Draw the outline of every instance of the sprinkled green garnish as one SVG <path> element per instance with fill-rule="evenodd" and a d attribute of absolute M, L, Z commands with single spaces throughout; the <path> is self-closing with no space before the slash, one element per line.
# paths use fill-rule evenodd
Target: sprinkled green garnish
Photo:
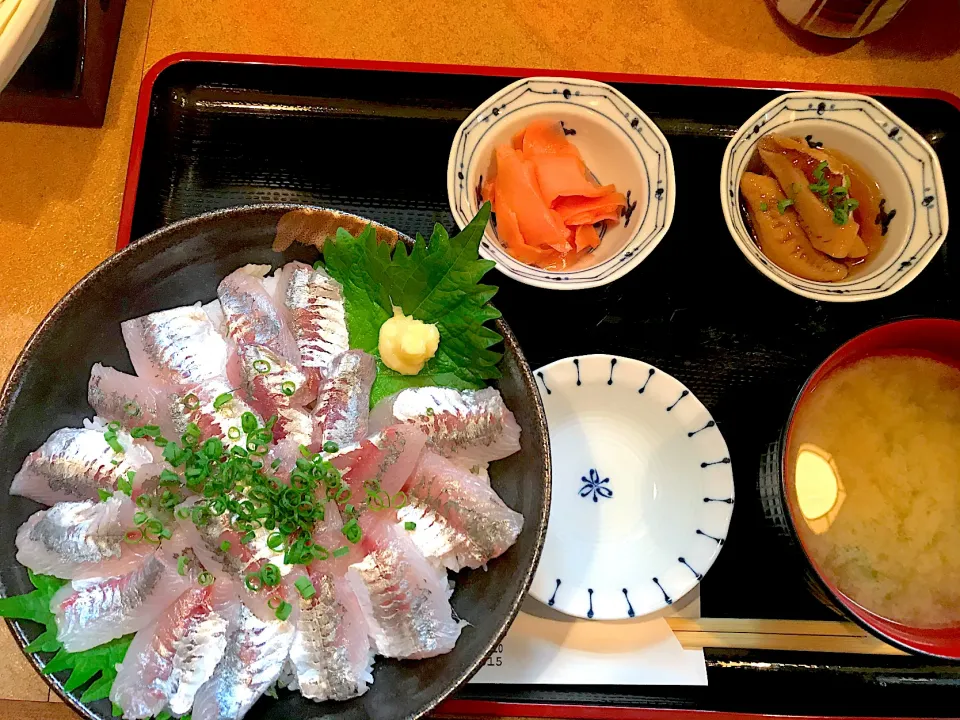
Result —
<path fill-rule="evenodd" d="M 768 204 L 765 202 L 761 202 L 759 206 L 761 211 L 763 212 L 767 212 L 768 208 Z"/>
<path fill-rule="evenodd" d="M 291 381 L 286 381 L 282 383 L 281 388 L 282 391 L 285 396 L 291 396 L 295 393 L 296 389 L 296 385 Z"/>
<path fill-rule="evenodd" d="M 342 546 L 342 547 L 335 549 L 332 554 L 334 558 L 338 558 L 342 557 L 346 555 L 350 552 L 350 548 L 347 546 Z"/>
<path fill-rule="evenodd" d="M 232 401 L 233 397 L 232 393 L 227 392 L 219 395 L 215 398 L 213 405 L 214 409 L 218 410 L 225 405 Z"/>
<path fill-rule="evenodd" d="M 211 585 L 215 582 L 215 578 L 213 574 L 207 571 L 202 571 L 197 578 L 198 582 L 201 587 L 205 587 Z"/>
<path fill-rule="evenodd" d="M 316 589 L 309 577 L 303 576 L 296 580 L 294 584 L 303 599 L 310 599 L 316 595 Z"/>
<path fill-rule="evenodd" d="M 277 609 L 275 614 L 278 620 L 284 621 L 288 619 L 292 611 L 292 607 L 290 603 L 283 601 Z"/>
<path fill-rule="evenodd" d="M 139 404 L 135 400 L 131 400 L 124 403 L 123 408 L 124 413 L 132 417 L 139 415 L 141 411 Z"/>
<path fill-rule="evenodd" d="M 410 531 L 411 531 L 415 530 L 417 526 L 416 522 L 410 521 L 405 521 L 404 526 L 405 530 Z"/>
<path fill-rule="evenodd" d="M 181 482 L 180 476 L 176 473 L 165 467 L 161 472 L 158 483 L 162 486 L 179 486 Z"/>
<path fill-rule="evenodd" d="M 362 537 L 362 531 L 356 519 L 352 519 L 343 526 L 341 531 L 348 541 L 354 544 L 358 543 Z"/>
<path fill-rule="evenodd" d="M 271 563 L 267 563 L 260 569 L 260 577 L 264 586 L 273 587 L 279 584 L 281 579 L 280 569 L 275 565 Z"/>
<path fill-rule="evenodd" d="M 228 552 L 231 548 L 232 547 L 232 543 L 228 540 L 224 540 L 220 545 L 220 550 L 224 552 Z"/>
<path fill-rule="evenodd" d="M 132 485 L 135 475 L 135 471 L 129 471 L 124 475 L 117 478 L 117 489 L 127 495 L 128 497 L 132 495 Z"/>
<path fill-rule="evenodd" d="M 253 367 L 256 372 L 260 374 L 266 374 L 270 372 L 271 368 L 271 364 L 266 360 L 262 359 L 258 359 L 253 362 Z"/>
<path fill-rule="evenodd" d="M 339 447 L 337 443 L 332 441 L 326 441 L 323 445 L 322 449 L 324 453 L 330 454 L 335 453 L 339 451 Z"/>
<path fill-rule="evenodd" d="M 197 395 L 193 393 L 188 393 L 183 399 L 183 404 L 185 408 L 189 411 L 199 408 L 200 401 Z"/>
<path fill-rule="evenodd" d="M 112 450 L 117 453 L 124 453 L 124 448 L 118 440 L 116 430 L 112 429 L 109 429 L 104 432 L 104 439 Z"/>
<path fill-rule="evenodd" d="M 177 571 L 180 576 L 185 576 L 188 563 L 190 562 L 190 558 L 185 555 L 181 555 L 178 560 Z"/>
<path fill-rule="evenodd" d="M 785 214 L 786 208 L 794 204 L 794 199 L 785 198 L 780 200 L 777 204 L 777 208 L 780 214 Z"/>
<path fill-rule="evenodd" d="M 108 491 L 104 489 L 98 489 L 98 495 L 101 501 L 106 501 L 113 496 L 113 493 Z"/>
<path fill-rule="evenodd" d="M 245 576 L 244 583 L 246 588 L 252 592 L 257 592 L 262 588 L 263 584 L 262 580 L 259 574 L 255 573 L 250 573 Z"/>

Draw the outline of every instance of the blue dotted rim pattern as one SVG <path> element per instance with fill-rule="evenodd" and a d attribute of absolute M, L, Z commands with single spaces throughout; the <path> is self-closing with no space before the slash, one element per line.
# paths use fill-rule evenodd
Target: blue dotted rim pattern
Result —
<path fill-rule="evenodd" d="M 599 354 L 562 359 L 537 369 L 534 374 L 542 394 L 549 397 L 559 387 L 550 377 L 550 370 L 560 366 L 572 364 L 576 371 L 575 387 L 581 388 L 585 385 L 581 375 L 581 360 L 605 359 L 609 361 L 609 372 L 605 382 L 609 386 L 627 387 L 628 391 L 642 397 L 651 384 L 664 377 L 680 388 L 676 400 L 664 406 L 664 411 L 669 413 L 684 399 L 690 397 L 703 408 L 707 418 L 703 424 L 687 429 L 687 437 L 692 439 L 704 432 L 719 432 L 719 427 L 707 408 L 684 386 L 674 377 L 646 363 L 628 358 Z M 617 588 L 612 584 L 601 592 L 618 596 L 612 606 L 618 601 L 622 604 L 622 615 L 604 617 L 611 620 L 635 618 L 637 614 L 630 599 L 630 594 L 642 583 L 653 583 L 662 594 L 664 606 L 669 606 L 692 590 L 698 584 L 715 561 L 726 540 L 735 501 L 735 488 L 731 471 L 728 491 L 714 496 L 705 496 L 702 500 L 705 505 L 729 506 L 729 515 L 726 521 L 726 531 L 720 536 L 711 535 L 698 527 L 692 531 L 692 540 L 711 544 L 710 552 L 699 569 L 683 555 L 678 555 L 675 562 L 689 570 L 689 582 L 680 586 L 666 588 L 661 577 L 634 578 L 629 586 Z M 599 591 L 594 588 L 575 587 L 572 591 L 564 588 L 562 577 L 556 577 L 550 597 L 544 601 L 553 608 L 559 600 L 567 610 L 582 604 L 580 616 L 594 620 L 594 597 Z M 631 363 L 648 367 L 639 385 L 628 387 L 627 380 L 617 377 L 617 364 Z M 730 452 L 721 436 L 726 453 L 719 457 L 711 457 L 700 462 L 700 468 L 705 471 L 716 466 L 731 466 Z M 574 599 L 563 596 L 569 591 L 584 596 Z M 590 392 L 589 387 L 582 392 Z"/>
<path fill-rule="evenodd" d="M 728 208 L 732 224 L 742 235 L 752 257 L 787 284 L 813 293 L 840 296 L 859 296 L 890 292 L 901 288 L 916 276 L 944 240 L 947 229 L 947 209 L 941 201 L 945 196 L 939 162 L 932 148 L 919 135 L 881 105 L 868 98 L 837 94 L 796 93 L 785 95 L 774 104 L 755 115 L 733 139 L 728 149 L 728 160 L 724 163 L 722 183 L 723 203 Z M 905 250 L 887 264 L 849 282 L 826 283 L 803 280 L 783 270 L 766 258 L 753 241 L 739 208 L 739 180 L 750 161 L 761 137 L 795 121 L 811 119 L 844 126 L 858 132 L 873 143 L 879 152 L 889 156 L 900 169 L 913 199 L 912 221 Z M 911 165 L 920 169 L 921 186 L 911 180 L 906 168 Z M 860 122 L 851 121 L 855 113 Z"/>
<path fill-rule="evenodd" d="M 674 191 L 674 172 L 672 155 L 665 137 L 653 122 L 620 92 L 605 84 L 555 78 L 528 78 L 513 83 L 481 105 L 462 125 L 455 139 L 448 174 L 456 173 L 454 178 L 448 177 L 448 187 L 455 188 L 450 199 L 452 213 L 461 227 L 465 226 L 478 210 L 474 188 L 469 186 L 469 170 L 477 159 L 474 155 L 477 146 L 496 122 L 521 109 L 537 106 L 551 107 L 573 104 L 606 119 L 633 144 L 642 160 L 647 178 L 643 215 L 621 253 L 591 267 L 574 271 L 548 271 L 532 268 L 514 259 L 497 243 L 491 243 L 485 238 L 481 246 L 481 253 L 497 262 L 502 269 L 515 277 L 539 282 L 550 281 L 570 287 L 586 284 L 592 285 L 622 271 L 623 266 L 640 262 L 658 243 L 669 227 L 673 214 L 670 199 Z"/>

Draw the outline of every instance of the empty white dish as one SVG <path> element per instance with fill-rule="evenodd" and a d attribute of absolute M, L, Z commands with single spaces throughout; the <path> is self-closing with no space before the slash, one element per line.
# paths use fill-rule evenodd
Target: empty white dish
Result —
<path fill-rule="evenodd" d="M 547 537 L 530 595 L 565 614 L 592 619 L 622 619 L 643 616 L 673 603 L 695 587 L 713 563 L 726 538 L 735 501 L 731 461 L 725 441 L 709 412 L 678 380 L 648 364 L 628 358 L 605 355 L 591 355 L 559 360 L 536 371 L 550 436 L 554 482 Z"/>

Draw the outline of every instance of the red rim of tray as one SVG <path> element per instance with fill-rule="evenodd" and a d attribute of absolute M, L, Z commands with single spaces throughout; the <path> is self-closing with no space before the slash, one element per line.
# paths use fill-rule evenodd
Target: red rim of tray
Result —
<path fill-rule="evenodd" d="M 129 244 L 152 93 L 155 83 L 163 71 L 182 62 L 213 62 L 318 68 L 430 73 L 503 77 L 543 76 L 586 78 L 611 83 L 621 82 L 694 86 L 769 89 L 787 92 L 797 90 L 845 91 L 896 97 L 933 99 L 945 101 L 960 110 L 960 98 L 946 91 L 924 88 L 712 78 L 546 69 L 341 59 L 203 52 L 182 52 L 165 57 L 152 66 L 144 76 L 139 94 L 131 150 L 127 170 L 117 237 L 117 250 Z M 666 720 L 707 716 L 712 720 L 733 720 L 737 718 L 795 718 L 799 720 L 820 720 L 821 716 L 792 716 L 624 706 L 507 702 L 466 699 L 449 699 L 434 710 L 434 715 L 463 715 L 520 716 L 544 718 L 577 718 L 583 720 Z M 831 720 L 848 720 L 843 716 L 831 716 Z M 857 720 L 880 720 L 876 718 L 860 718 Z"/>
<path fill-rule="evenodd" d="M 787 471 L 787 459 L 791 453 L 793 421 L 803 402 L 825 377 L 837 369 L 863 358 L 902 352 L 932 357 L 960 367 L 960 321 L 940 318 L 915 318 L 890 322 L 863 332 L 839 347 L 817 368 L 806 382 L 795 403 L 787 423 L 780 461 L 781 490 L 788 520 L 793 528 L 793 534 L 803 551 L 807 561 L 816 573 L 816 578 L 853 621 L 887 642 L 909 652 L 925 654 L 948 660 L 960 660 L 960 626 L 945 628 L 917 628 L 901 624 L 876 615 L 850 599 L 824 575 L 806 548 L 797 527 L 791 489 L 792 477 Z"/>

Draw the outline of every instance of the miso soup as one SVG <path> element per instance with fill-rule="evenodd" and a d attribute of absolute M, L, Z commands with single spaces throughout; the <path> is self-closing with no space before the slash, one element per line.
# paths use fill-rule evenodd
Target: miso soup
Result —
<path fill-rule="evenodd" d="M 787 453 L 787 489 L 800 538 L 824 577 L 854 602 L 884 618 L 919 628 L 960 625 L 960 369 L 927 357 L 891 355 L 864 359 L 829 373 L 805 398 L 794 417 Z"/>

